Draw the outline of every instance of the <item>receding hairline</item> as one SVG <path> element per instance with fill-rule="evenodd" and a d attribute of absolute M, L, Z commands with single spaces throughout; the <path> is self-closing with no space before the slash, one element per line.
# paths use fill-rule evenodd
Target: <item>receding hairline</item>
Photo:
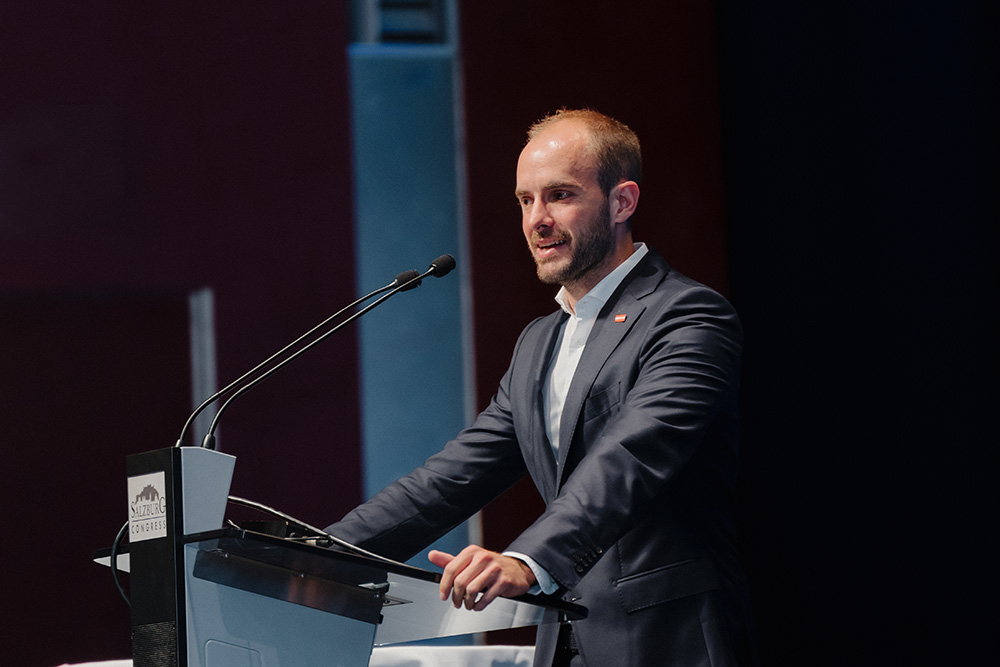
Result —
<path fill-rule="evenodd" d="M 619 182 L 626 180 L 641 181 L 642 170 L 641 149 L 638 137 L 627 125 L 605 114 L 590 108 L 571 109 L 562 108 L 533 123 L 528 130 L 525 146 L 550 127 L 565 121 L 577 121 L 586 133 L 586 153 L 593 158 L 598 171 L 598 179 L 602 189 L 606 194 Z"/>
<path fill-rule="evenodd" d="M 548 127 L 562 121 L 576 120 L 582 123 L 590 135 L 594 135 L 603 127 L 619 126 L 624 127 L 624 125 L 607 115 L 589 108 L 572 109 L 562 108 L 547 115 L 536 121 L 528 128 L 526 144 Z"/>

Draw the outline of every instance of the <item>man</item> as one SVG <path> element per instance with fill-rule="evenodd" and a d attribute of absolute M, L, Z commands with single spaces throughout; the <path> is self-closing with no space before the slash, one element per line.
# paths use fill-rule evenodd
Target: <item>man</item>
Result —
<path fill-rule="evenodd" d="M 631 220 L 638 204 L 641 163 L 638 138 L 622 123 L 590 110 L 562 110 L 533 125 L 518 162 L 516 192 L 522 214 L 522 228 L 542 283 L 559 284 L 559 311 L 530 323 L 519 337 L 510 366 L 488 408 L 437 455 L 329 528 L 331 533 L 366 548 L 398 559 L 410 557 L 529 473 L 546 503 L 546 511 L 501 554 L 471 545 L 455 556 L 432 550 L 430 560 L 442 568 L 441 595 L 455 605 L 480 610 L 498 596 L 558 592 L 588 608 L 589 618 L 565 627 L 543 623 L 537 634 L 535 665 L 656 666 L 742 665 L 752 663 L 748 600 L 734 542 L 732 509 L 737 459 L 736 394 L 742 335 L 736 314 L 721 296 L 671 269 L 655 251 L 632 241 Z"/>

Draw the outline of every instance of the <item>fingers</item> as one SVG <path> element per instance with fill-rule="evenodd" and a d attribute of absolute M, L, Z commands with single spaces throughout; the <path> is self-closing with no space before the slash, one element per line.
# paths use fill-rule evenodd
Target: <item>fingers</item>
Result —
<path fill-rule="evenodd" d="M 461 597 L 461 604 L 470 610 L 481 610 L 497 597 L 497 581 L 499 577 L 499 568 L 488 558 L 476 558 L 479 573 L 470 580 L 464 587 L 464 591 Z M 453 589 L 453 600 L 456 594 Z M 467 573 L 473 568 L 469 567 Z M 456 585 L 456 589 L 461 588 Z M 456 608 L 460 605 L 456 604 Z"/>
<path fill-rule="evenodd" d="M 442 601 L 446 600 L 451 592 L 453 580 L 455 575 L 455 569 L 447 567 L 455 561 L 456 557 L 447 553 L 435 550 L 431 550 L 428 554 L 429 560 L 435 565 L 444 569 L 439 586 L 439 594 Z"/>
<path fill-rule="evenodd" d="M 455 608 L 465 607 L 470 610 L 482 610 L 499 596 L 515 596 L 525 593 L 531 585 L 523 572 L 530 571 L 519 561 L 474 545 L 465 548 L 456 556 L 437 551 L 429 552 L 431 562 L 443 568 L 439 591 L 442 600 L 447 600 L 449 595 Z"/>
<path fill-rule="evenodd" d="M 466 608 L 478 611 L 485 609 L 491 602 L 499 596 L 499 591 L 500 587 L 494 583 L 486 584 L 480 589 L 480 593 L 477 599 L 466 599 Z"/>
<path fill-rule="evenodd" d="M 442 568 L 446 567 L 450 561 L 455 558 L 450 554 L 432 549 L 428 554 L 428 559 L 435 565 Z"/>
<path fill-rule="evenodd" d="M 468 609 L 472 609 L 479 594 L 489 583 L 488 577 L 483 577 L 484 569 L 489 563 L 489 559 L 484 557 L 491 553 L 474 544 L 462 550 L 445 568 L 441 584 L 442 599 L 447 599 L 447 594 L 450 590 L 452 602 L 456 609 L 464 605 Z"/>

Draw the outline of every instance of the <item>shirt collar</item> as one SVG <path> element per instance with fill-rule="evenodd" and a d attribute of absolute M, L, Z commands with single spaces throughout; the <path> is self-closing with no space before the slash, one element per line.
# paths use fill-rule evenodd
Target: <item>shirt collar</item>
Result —
<path fill-rule="evenodd" d="M 595 315 L 621 283 L 627 275 L 647 253 L 648 249 L 645 243 L 635 243 L 634 252 L 596 285 L 586 294 L 576 302 L 576 315 L 580 315 L 581 304 L 585 312 L 589 312 L 589 306 L 587 302 L 593 302 L 598 308 L 592 312 Z M 556 295 L 555 299 L 565 313 L 574 315 L 567 305 L 565 287 L 561 287 Z"/>

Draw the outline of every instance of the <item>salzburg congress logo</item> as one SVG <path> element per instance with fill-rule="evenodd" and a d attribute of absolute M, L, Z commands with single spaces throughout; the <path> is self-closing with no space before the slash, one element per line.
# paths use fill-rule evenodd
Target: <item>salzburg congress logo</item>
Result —
<path fill-rule="evenodd" d="M 164 472 L 153 473 L 128 478 L 129 508 L 130 542 L 157 538 L 166 536 L 166 515 L 167 503 Z"/>

